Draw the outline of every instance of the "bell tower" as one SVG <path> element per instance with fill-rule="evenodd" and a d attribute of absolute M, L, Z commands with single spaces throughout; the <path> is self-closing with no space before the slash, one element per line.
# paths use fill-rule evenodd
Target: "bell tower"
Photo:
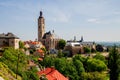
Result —
<path fill-rule="evenodd" d="M 41 41 L 45 33 L 45 20 L 43 16 L 42 11 L 40 11 L 40 15 L 38 19 L 38 41 Z"/>

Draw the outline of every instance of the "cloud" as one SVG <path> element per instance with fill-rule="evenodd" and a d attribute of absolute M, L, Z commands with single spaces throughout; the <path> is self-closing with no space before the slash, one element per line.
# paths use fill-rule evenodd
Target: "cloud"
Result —
<path fill-rule="evenodd" d="M 88 19 L 87 22 L 94 23 L 101 23 L 101 21 L 100 20 L 95 18 L 90 18 L 92 19 Z"/>

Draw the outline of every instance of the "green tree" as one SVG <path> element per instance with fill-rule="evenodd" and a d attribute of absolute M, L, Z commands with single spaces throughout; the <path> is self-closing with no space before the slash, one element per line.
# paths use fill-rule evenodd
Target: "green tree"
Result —
<path fill-rule="evenodd" d="M 82 73 L 86 71 L 85 70 L 82 62 L 81 61 L 76 59 L 76 60 L 73 61 L 74 66 L 75 66 L 79 76 L 81 76 Z"/>
<path fill-rule="evenodd" d="M 81 80 L 107 80 L 105 79 L 106 75 L 105 73 L 98 72 L 94 71 L 96 72 L 86 72 L 82 73 L 81 78 Z"/>
<path fill-rule="evenodd" d="M 55 61 L 54 63 L 55 59 L 56 58 L 49 56 L 45 56 L 42 62 L 40 62 L 41 65 L 46 67 L 50 67 L 55 65 Z"/>
<path fill-rule="evenodd" d="M 116 46 L 114 46 L 110 52 L 109 55 L 108 65 L 110 70 L 109 74 L 110 72 L 110 80 L 119 80 L 120 70 L 120 55 L 118 51 Z"/>
<path fill-rule="evenodd" d="M 107 65 L 107 61 L 104 56 L 99 53 L 98 53 L 92 58 L 98 59 L 102 61 Z"/>
<path fill-rule="evenodd" d="M 66 41 L 62 39 L 58 42 L 58 45 L 59 49 L 64 49 L 65 45 L 66 45 Z"/>
<path fill-rule="evenodd" d="M 60 58 L 64 56 L 64 55 L 61 50 L 59 50 L 57 56 L 58 57 Z"/>
<path fill-rule="evenodd" d="M 96 50 L 99 52 L 103 52 L 103 46 L 99 44 L 97 45 L 96 46 Z"/>
<path fill-rule="evenodd" d="M 87 71 L 91 72 L 98 71 L 99 72 L 107 70 L 107 66 L 103 61 L 96 59 L 88 59 L 87 62 Z"/>
<path fill-rule="evenodd" d="M 1 58 L 0 57 L 0 61 L 7 65 L 13 72 L 21 76 L 23 80 L 34 80 L 32 79 L 37 80 L 37 76 L 35 70 L 33 69 L 28 70 L 27 68 L 27 64 L 28 58 L 23 51 L 19 50 L 15 50 L 14 48 L 6 48 Z M 17 67 L 17 63 L 18 65 L 18 70 Z M 31 77 L 28 77 L 29 76 Z"/>
<path fill-rule="evenodd" d="M 19 42 L 19 48 L 24 48 L 24 42 L 20 41 Z"/>
<path fill-rule="evenodd" d="M 82 48 L 84 49 L 84 53 L 90 53 L 91 49 L 90 51 L 90 48 L 86 47 Z"/>

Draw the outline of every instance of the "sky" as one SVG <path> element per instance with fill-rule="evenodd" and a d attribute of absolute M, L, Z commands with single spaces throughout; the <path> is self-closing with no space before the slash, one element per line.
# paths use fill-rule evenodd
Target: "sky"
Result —
<path fill-rule="evenodd" d="M 35 40 L 37 37 L 38 32 L 37 31 L 38 25 L 37 21 L 41 10 L 43 13 L 43 15 L 45 19 L 45 24 L 46 32 L 54 30 L 55 34 L 56 34 L 61 38 L 65 39 L 66 40 L 73 40 L 75 35 L 77 40 L 78 40 L 82 39 L 81 38 L 82 35 L 84 39 L 84 41 L 120 41 L 120 0 L 0 0 L 0 33 L 4 33 L 11 32 L 16 35 L 22 40 Z"/>

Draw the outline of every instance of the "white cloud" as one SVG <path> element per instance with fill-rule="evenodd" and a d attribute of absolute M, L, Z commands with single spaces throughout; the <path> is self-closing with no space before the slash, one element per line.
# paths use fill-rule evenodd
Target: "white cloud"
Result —
<path fill-rule="evenodd" d="M 92 19 L 88 19 L 87 22 L 94 23 L 101 23 L 101 21 L 100 20 L 95 18 L 90 18 Z"/>

